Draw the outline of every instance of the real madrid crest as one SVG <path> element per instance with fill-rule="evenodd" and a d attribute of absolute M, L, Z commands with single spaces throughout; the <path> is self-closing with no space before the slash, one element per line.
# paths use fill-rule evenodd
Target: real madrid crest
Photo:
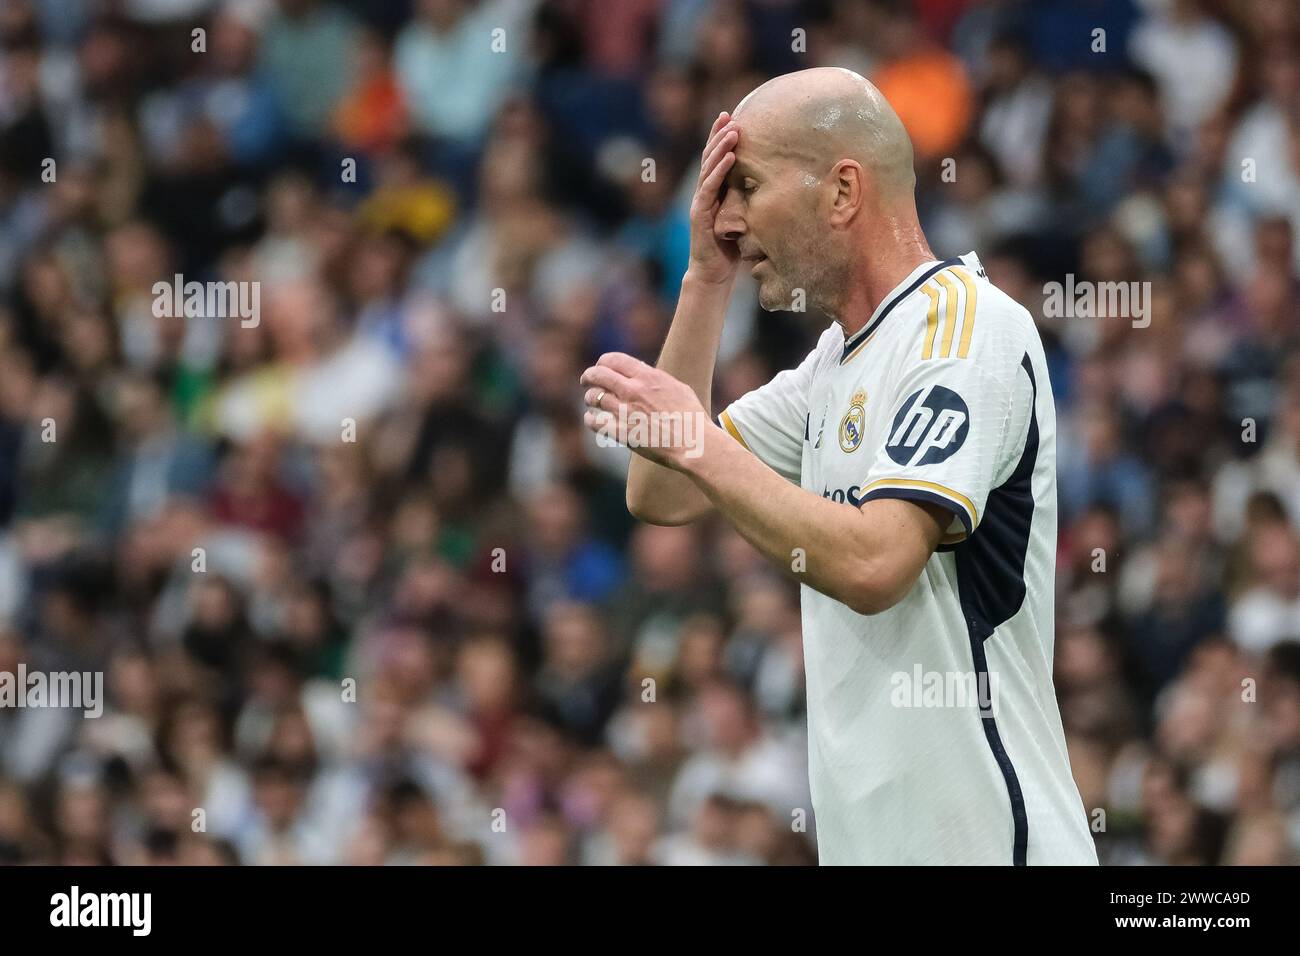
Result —
<path fill-rule="evenodd" d="M 849 408 L 847 412 L 841 421 L 839 429 L 839 443 L 842 450 L 848 454 L 858 449 L 862 444 L 865 425 L 865 404 L 867 397 L 865 390 L 859 389 L 853 394 Z"/>

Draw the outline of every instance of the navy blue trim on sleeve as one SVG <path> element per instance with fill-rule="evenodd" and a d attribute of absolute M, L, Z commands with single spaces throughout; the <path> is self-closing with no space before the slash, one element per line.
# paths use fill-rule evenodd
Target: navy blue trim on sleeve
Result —
<path fill-rule="evenodd" d="M 969 536 L 973 531 L 971 517 L 964 507 L 948 498 L 937 493 L 920 489 L 883 486 L 871 490 L 860 498 L 860 502 L 876 499 L 888 498 L 921 501 L 939 505 L 952 512 L 960 521 Z"/>

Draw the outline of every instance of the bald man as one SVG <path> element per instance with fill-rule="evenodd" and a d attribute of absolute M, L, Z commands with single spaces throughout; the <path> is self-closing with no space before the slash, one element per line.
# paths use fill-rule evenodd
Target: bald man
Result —
<path fill-rule="evenodd" d="M 817 68 L 772 79 L 716 119 L 705 147 L 692 206 L 690 263 L 657 369 L 621 353 L 608 354 L 584 373 L 587 427 L 634 448 L 626 501 L 639 520 L 678 525 L 717 511 L 778 568 L 801 584 L 811 784 L 819 857 L 823 864 L 1096 864 L 1095 850 L 1069 763 L 1051 678 L 1056 517 L 1054 406 L 1041 343 L 1029 313 L 991 284 L 974 253 L 939 262 L 928 246 L 916 216 L 911 143 L 897 115 L 870 82 L 847 70 Z M 723 318 L 741 264 L 752 270 L 764 310 L 812 308 L 834 320 L 805 360 L 710 418 L 710 392 Z"/>

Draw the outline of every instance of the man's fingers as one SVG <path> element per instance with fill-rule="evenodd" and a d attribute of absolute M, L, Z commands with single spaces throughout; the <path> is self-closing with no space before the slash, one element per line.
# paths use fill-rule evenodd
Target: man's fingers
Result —
<path fill-rule="evenodd" d="M 598 368 L 602 367 L 610 369 L 626 379 L 651 371 L 651 366 L 625 353 L 618 352 L 604 353 L 593 368 Z"/>
<path fill-rule="evenodd" d="M 731 122 L 730 114 L 724 111 L 720 113 L 711 128 L 704 147 L 701 152 L 701 157 L 706 156 L 710 150 L 710 148 L 720 131 Z"/>
<path fill-rule="evenodd" d="M 701 153 L 701 173 L 710 166 L 710 158 L 715 152 L 720 142 L 734 134 L 738 135 L 738 127 L 734 121 L 728 121 L 709 136 Z"/>
<path fill-rule="evenodd" d="M 737 125 L 732 121 L 728 121 L 711 132 L 700 154 L 702 162 L 710 153 L 720 139 L 728 133 L 735 130 Z"/>
<path fill-rule="evenodd" d="M 697 182 L 701 186 L 716 167 L 727 155 L 732 153 L 738 141 L 739 135 L 737 130 L 732 129 L 727 131 L 718 141 L 711 152 L 702 163 L 700 176 Z"/>
<path fill-rule="evenodd" d="M 622 437 L 616 434 L 617 418 L 611 412 L 588 409 L 584 414 L 584 424 L 593 431 L 602 432 L 613 435 L 615 439 L 621 441 Z"/>
<path fill-rule="evenodd" d="M 625 389 L 629 381 L 627 377 L 615 369 L 605 365 L 597 365 L 587 369 L 580 378 L 580 384 L 588 387 L 590 396 L 592 388 L 597 392 L 603 390 L 616 398 L 625 393 Z M 589 399 L 587 404 L 595 404 Z"/>
<path fill-rule="evenodd" d="M 653 369 L 645 363 L 625 353 L 612 352 L 603 354 L 596 364 L 583 372 L 580 378 L 580 384 L 587 387 L 584 397 L 585 404 L 606 409 L 627 403 L 636 377 L 642 377 Z M 613 398 L 615 405 L 611 407 L 609 400 Z"/>
<path fill-rule="evenodd" d="M 700 183 L 699 192 L 702 196 L 710 197 L 711 202 L 715 201 L 725 179 L 735 161 L 735 153 L 730 151 L 723 156 L 705 179 Z"/>
<path fill-rule="evenodd" d="M 732 128 L 722 133 L 712 145 L 710 150 L 701 162 L 700 173 L 697 179 L 697 185 L 702 183 L 723 156 L 734 150 L 739 138 L 739 130 Z"/>

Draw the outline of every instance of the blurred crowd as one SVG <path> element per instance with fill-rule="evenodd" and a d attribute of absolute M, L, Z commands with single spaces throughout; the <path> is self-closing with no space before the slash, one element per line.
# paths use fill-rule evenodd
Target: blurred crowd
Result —
<path fill-rule="evenodd" d="M 1061 514 L 1055 676 L 1074 769 L 1104 863 L 1288 863 L 1300 858 L 1300 186 L 1300 4 L 1276 0 L 15 0 L 0 12 L 0 670 L 102 671 L 107 701 L 99 719 L 68 708 L 0 708 L 0 863 L 806 864 L 817 860 L 807 781 L 798 593 L 721 521 L 674 529 L 637 525 L 624 508 L 625 450 L 599 447 L 581 423 L 580 371 L 606 350 L 656 359 L 687 262 L 687 203 L 710 122 L 770 75 L 823 64 L 851 67 L 879 84 L 915 139 L 921 220 L 940 257 L 978 251 L 992 279 L 1040 321 L 1058 404 Z M 821 331 L 813 316 L 762 312 L 746 276 L 737 285 L 720 354 L 715 409 L 797 362 Z M 259 282 L 259 318 L 158 314 L 154 284 L 187 281 Z M 1073 281 L 1147 283 L 1146 315 L 1046 315 L 1045 285 Z"/>

